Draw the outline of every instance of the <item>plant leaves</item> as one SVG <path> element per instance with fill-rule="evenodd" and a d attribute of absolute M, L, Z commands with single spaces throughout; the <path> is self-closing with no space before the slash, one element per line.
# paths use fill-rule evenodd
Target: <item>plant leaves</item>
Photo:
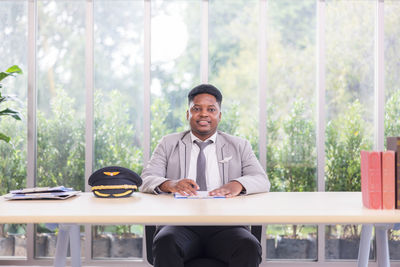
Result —
<path fill-rule="evenodd" d="M 17 120 L 21 120 L 20 114 L 19 112 L 9 108 L 5 109 L 1 111 L 0 112 L 0 116 L 11 116 L 15 119 Z"/>
<path fill-rule="evenodd" d="M 4 72 L 0 72 L 0 81 L 1 81 L 7 77 L 9 76 L 13 76 L 13 74 L 21 74 L 23 73 L 21 69 L 16 65 L 14 65 L 10 67 Z"/>
<path fill-rule="evenodd" d="M 4 79 L 5 78 L 11 74 L 9 74 L 4 72 L 0 72 L 0 81 Z"/>
<path fill-rule="evenodd" d="M 7 136 L 2 133 L 0 133 L 0 140 L 4 141 L 8 143 L 10 143 L 8 142 L 12 139 L 8 136 Z"/>
<path fill-rule="evenodd" d="M 11 74 L 12 73 L 16 73 L 21 74 L 23 73 L 21 69 L 18 67 L 20 66 L 14 65 L 12 66 L 6 70 L 6 72 Z"/>

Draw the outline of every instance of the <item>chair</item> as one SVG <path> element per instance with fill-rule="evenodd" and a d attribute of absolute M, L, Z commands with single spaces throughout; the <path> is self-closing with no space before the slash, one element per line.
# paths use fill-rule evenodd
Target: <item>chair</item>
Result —
<path fill-rule="evenodd" d="M 224 263 L 215 259 L 207 258 L 197 258 L 185 263 L 185 267 L 205 267 L 203 266 L 212 267 L 226 267 L 228 266 Z M 147 260 L 149 264 L 153 265 L 153 257 L 152 250 L 153 240 L 154 234 L 156 230 L 156 226 L 152 225 L 146 225 L 145 227 L 146 249 L 147 256 Z M 259 242 L 261 242 L 261 238 L 262 226 L 258 225 L 256 226 L 251 226 L 251 233 L 257 238 Z"/>

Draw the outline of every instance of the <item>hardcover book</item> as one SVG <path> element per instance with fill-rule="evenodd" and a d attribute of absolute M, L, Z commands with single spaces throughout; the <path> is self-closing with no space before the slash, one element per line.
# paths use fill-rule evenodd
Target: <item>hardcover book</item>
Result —
<path fill-rule="evenodd" d="M 382 174 L 381 165 L 382 153 L 377 151 L 361 151 L 361 181 L 363 205 L 368 208 L 375 209 L 382 209 Z"/>
<path fill-rule="evenodd" d="M 374 151 L 370 151 L 368 159 L 368 189 L 370 205 L 370 208 L 375 209 L 382 209 L 382 181 L 381 162 L 381 158 L 382 152 Z"/>
<path fill-rule="evenodd" d="M 396 209 L 400 209 L 400 159 L 399 155 L 400 149 L 400 137 L 387 137 L 387 150 L 395 151 L 395 193 Z"/>
<path fill-rule="evenodd" d="M 390 150 L 382 153 L 382 205 L 384 209 L 395 209 L 395 152 Z"/>
<path fill-rule="evenodd" d="M 369 202 L 368 185 L 368 160 L 369 152 L 364 150 L 363 149 L 360 153 L 361 157 L 361 163 L 360 161 L 361 171 L 361 186 L 362 198 L 363 206 L 369 208 L 370 208 Z"/>

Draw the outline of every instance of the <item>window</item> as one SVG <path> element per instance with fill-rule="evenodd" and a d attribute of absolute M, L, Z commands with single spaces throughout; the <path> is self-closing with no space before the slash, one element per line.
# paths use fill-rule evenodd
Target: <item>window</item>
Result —
<path fill-rule="evenodd" d="M 5 155 L 0 163 L 0 186 L 2 194 L 27 185 L 50 186 L 62 184 L 85 192 L 87 173 L 108 165 L 124 166 L 140 173 L 161 137 L 169 133 L 186 130 L 187 91 L 200 83 L 211 83 L 220 88 L 223 94 L 221 130 L 248 139 L 269 176 L 273 191 L 360 191 L 359 151 L 375 147 L 374 132 L 384 131 L 385 137 L 400 135 L 398 82 L 400 2 L 393 0 L 199 0 L 1 0 L 0 8 L 0 52 L 3 56 L 0 66 L 2 71 L 17 63 L 25 73 L 6 80 L 2 93 L 13 94 L 20 100 L 8 104 L 22 111 L 23 121 L 0 118 L 0 131 L 11 136 L 11 144 L 0 142 L 0 155 Z M 327 261 L 338 266 L 337 260 L 353 260 L 357 257 L 360 225 L 288 225 L 268 225 L 266 234 L 267 258 L 271 266 L 279 266 L 281 259 L 315 261 L 320 267 Z M 142 257 L 143 225 L 86 225 L 81 227 L 83 260 L 90 265 L 113 261 L 135 260 Z M 15 260 L 21 257 L 33 266 L 53 256 L 58 225 L 45 223 L 36 225 L 1 225 L 0 236 L 6 246 L 0 249 L 0 257 Z M 384 127 L 375 125 L 375 93 L 384 90 L 375 86 L 375 71 L 383 71 L 385 100 Z M 384 22 L 384 46 L 378 48 L 384 55 L 375 52 L 377 22 Z M 390 232 L 391 260 L 400 258 L 397 254 L 398 229 Z M 27 120 L 28 107 L 36 108 L 34 117 L 37 127 Z M 87 141 L 88 125 L 93 125 L 93 144 Z M 378 3 L 385 7 L 383 16 L 376 12 Z M 384 70 L 379 69 L 378 60 L 384 60 Z M 326 244 L 323 251 L 316 245 L 322 241 Z M 27 242 L 28 235 L 35 236 L 35 242 Z M 27 147 L 37 147 L 29 155 Z M 34 256 L 27 256 L 27 251 L 35 251 Z M 36 138 L 28 138 L 27 132 L 32 133 Z M 93 114 L 89 110 L 93 102 Z"/>

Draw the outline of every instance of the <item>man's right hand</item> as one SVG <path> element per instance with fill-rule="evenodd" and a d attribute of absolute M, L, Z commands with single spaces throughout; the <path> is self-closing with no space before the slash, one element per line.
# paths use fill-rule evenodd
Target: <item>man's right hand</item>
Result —
<path fill-rule="evenodd" d="M 163 183 L 159 186 L 159 189 L 164 192 L 178 193 L 182 195 L 197 195 L 196 191 L 200 188 L 199 187 L 195 181 L 190 179 L 184 178 L 186 179 L 176 180 L 168 180 Z"/>

